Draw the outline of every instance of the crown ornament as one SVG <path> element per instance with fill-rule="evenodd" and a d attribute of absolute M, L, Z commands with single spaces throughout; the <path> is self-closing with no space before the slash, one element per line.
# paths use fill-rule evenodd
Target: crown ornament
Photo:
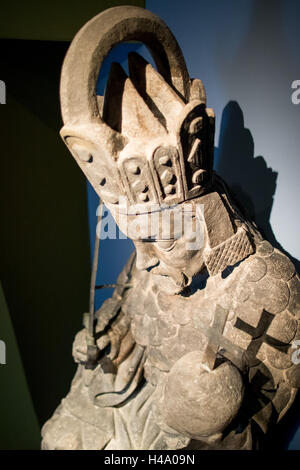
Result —
<path fill-rule="evenodd" d="M 69 49 L 64 62 L 61 80 L 61 103 L 64 126 L 61 131 L 61 136 L 97 193 L 110 208 L 117 208 L 120 197 L 125 198 L 129 207 L 141 204 L 150 212 L 152 207 L 179 204 L 201 195 L 209 190 L 212 180 L 215 117 L 212 109 L 206 107 L 206 94 L 201 80 L 189 78 L 183 55 L 175 38 L 164 22 L 151 12 L 137 7 L 117 7 L 105 11 L 88 22 L 76 35 Z M 131 40 L 139 41 L 145 44 L 152 54 L 157 70 L 136 53 L 130 53 L 128 57 L 129 73 L 128 76 L 118 63 L 112 64 L 104 96 L 96 96 L 96 83 L 103 60 L 115 44 Z"/>

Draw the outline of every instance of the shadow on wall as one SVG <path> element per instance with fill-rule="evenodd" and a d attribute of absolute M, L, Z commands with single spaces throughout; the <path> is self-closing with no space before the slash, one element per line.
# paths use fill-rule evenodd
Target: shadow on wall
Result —
<path fill-rule="evenodd" d="M 250 130 L 244 127 L 244 118 L 243 113 L 238 103 L 234 101 L 230 101 L 223 110 L 220 131 L 219 148 L 215 149 L 216 172 L 227 182 L 233 196 L 245 210 L 247 215 L 255 222 L 263 235 L 270 243 L 288 256 L 294 264 L 298 273 L 300 273 L 300 262 L 285 251 L 276 238 L 270 223 L 270 219 L 274 198 L 278 173 L 269 168 L 263 156 L 254 157 L 254 142 Z M 292 408 L 279 424 L 269 437 L 266 446 L 274 447 L 274 443 L 279 448 L 286 448 L 297 430 L 300 420 L 300 396 L 299 394 L 292 407 Z"/>
<path fill-rule="evenodd" d="M 246 210 L 248 216 L 255 221 L 264 237 L 274 246 L 284 253 L 291 259 L 295 266 L 298 273 L 300 273 L 300 262 L 286 251 L 276 239 L 274 232 L 270 223 L 270 219 L 276 188 L 276 184 L 278 173 L 268 167 L 265 159 L 261 156 L 254 157 L 254 143 L 252 135 L 250 131 L 244 127 L 244 118 L 243 113 L 238 103 L 234 101 L 230 101 L 226 106 L 223 111 L 221 122 L 219 146 L 216 150 L 216 170 L 229 186 L 233 195 L 237 200 Z"/>

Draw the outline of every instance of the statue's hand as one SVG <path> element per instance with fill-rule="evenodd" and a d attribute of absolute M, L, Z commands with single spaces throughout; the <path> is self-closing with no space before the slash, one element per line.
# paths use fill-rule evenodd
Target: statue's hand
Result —
<path fill-rule="evenodd" d="M 73 344 L 73 348 L 72 353 L 74 359 L 76 363 L 82 363 L 86 361 L 87 359 L 87 348 L 86 335 L 86 331 L 87 330 L 83 329 L 76 334 Z"/>
<path fill-rule="evenodd" d="M 120 309 L 117 314 L 113 315 L 112 316 L 113 310 L 108 309 L 113 305 L 112 299 L 108 299 L 99 311 L 99 314 L 95 330 L 96 343 L 99 351 L 102 352 L 110 345 L 109 355 L 110 359 L 114 360 L 118 356 L 122 340 L 128 333 L 130 325 L 130 318 L 121 311 Z M 87 354 L 87 342 L 86 329 L 83 329 L 76 334 L 74 341 L 72 354 L 76 363 L 86 363 L 88 359 Z"/>
<path fill-rule="evenodd" d="M 77 333 L 74 340 L 73 345 L 72 354 L 74 359 L 76 363 L 86 363 L 88 358 L 87 355 L 87 346 L 86 333 L 86 329 L 83 329 Z M 108 335 L 104 333 L 97 341 L 97 345 L 100 351 L 102 351 L 109 344 L 110 340 Z"/>

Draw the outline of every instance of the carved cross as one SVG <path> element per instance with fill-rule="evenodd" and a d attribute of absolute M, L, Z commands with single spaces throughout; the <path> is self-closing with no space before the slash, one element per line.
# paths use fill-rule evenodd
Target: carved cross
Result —
<path fill-rule="evenodd" d="M 216 359 L 218 353 L 225 357 L 242 370 L 243 368 L 243 358 L 244 350 L 227 339 L 223 334 L 229 312 L 218 305 L 216 307 L 213 325 L 209 327 L 201 325 L 201 329 L 205 334 L 208 339 L 208 344 L 204 353 L 203 361 L 211 371 L 215 368 Z"/>
<path fill-rule="evenodd" d="M 260 362 L 256 357 L 262 343 L 266 343 L 279 350 L 286 352 L 289 346 L 266 333 L 275 315 L 263 310 L 257 327 L 254 327 L 237 317 L 234 327 L 249 334 L 252 338 L 246 350 L 233 343 L 223 335 L 224 330 L 229 312 L 217 304 L 214 319 L 212 326 L 208 327 L 200 324 L 200 328 L 205 334 L 208 339 L 208 344 L 204 353 L 203 361 L 212 371 L 215 367 L 216 359 L 218 354 L 228 359 L 241 370 L 245 370 L 245 367 L 254 365 Z"/>

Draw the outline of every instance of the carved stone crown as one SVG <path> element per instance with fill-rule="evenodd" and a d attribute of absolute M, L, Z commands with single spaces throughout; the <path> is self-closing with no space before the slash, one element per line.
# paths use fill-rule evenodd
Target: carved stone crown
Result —
<path fill-rule="evenodd" d="M 167 205 L 178 204 L 200 195 L 209 189 L 212 176 L 214 141 L 214 112 L 206 107 L 205 91 L 201 81 L 189 78 L 183 56 L 175 38 L 162 20 L 144 9 L 133 7 L 118 7 L 107 11 L 94 18 L 81 29 L 72 42 L 64 63 L 61 82 L 61 101 L 64 124 L 61 134 L 74 157 L 101 198 L 108 204 L 118 204 L 120 196 L 126 197 L 129 205 L 143 204 L 151 210 L 152 204 Z M 115 44 L 133 39 L 144 42 L 151 52 L 157 67 L 157 71 L 138 54 L 132 53 L 128 55 L 129 77 L 118 63 L 112 65 L 104 97 L 96 96 L 96 83 L 101 63 L 109 51 Z"/>

